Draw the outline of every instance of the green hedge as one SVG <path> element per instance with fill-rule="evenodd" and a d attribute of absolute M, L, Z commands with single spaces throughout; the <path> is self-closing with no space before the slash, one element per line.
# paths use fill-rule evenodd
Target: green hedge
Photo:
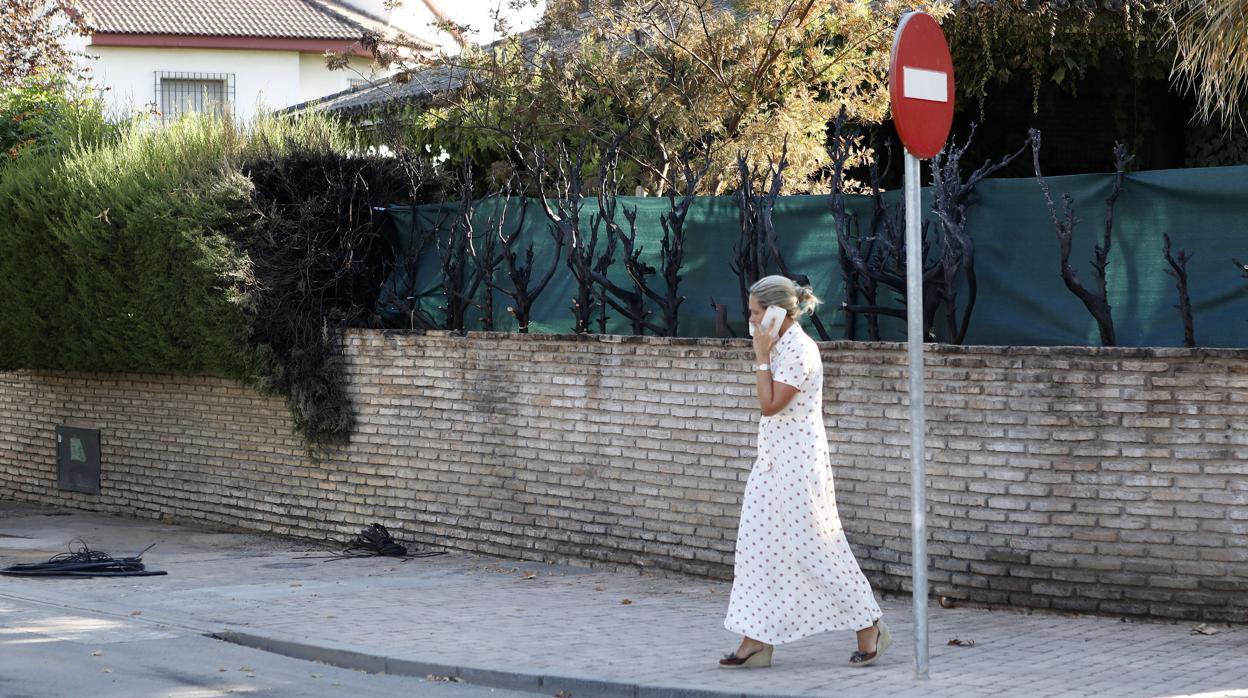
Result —
<path fill-rule="evenodd" d="M 0 169 L 0 351 L 0 368 L 62 369 L 92 371 L 202 372 L 243 376 L 245 352 L 240 349 L 240 314 L 225 292 L 245 265 L 229 243 L 228 232 L 247 223 L 249 182 L 223 165 L 234 134 L 218 122 L 189 120 L 162 130 L 142 121 L 128 126 L 116 139 L 55 152 L 24 154 Z"/>
<path fill-rule="evenodd" d="M 341 350 L 334 327 L 368 323 L 391 256 L 374 207 L 405 198 L 406 188 L 390 160 L 356 152 L 342 128 L 323 118 L 262 119 L 246 130 L 216 118 L 188 118 L 165 127 L 146 117 L 117 125 L 103 121 L 98 103 L 68 94 L 16 94 L 13 88 L 0 92 L 0 122 L 28 119 L 32 102 L 41 103 L 37 127 L 6 130 L 12 150 L 0 163 L 0 370 L 18 369 L 208 374 L 238 378 L 267 393 L 284 396 L 294 415 L 297 428 L 313 443 L 340 441 L 351 432 L 351 409 L 345 395 Z"/>

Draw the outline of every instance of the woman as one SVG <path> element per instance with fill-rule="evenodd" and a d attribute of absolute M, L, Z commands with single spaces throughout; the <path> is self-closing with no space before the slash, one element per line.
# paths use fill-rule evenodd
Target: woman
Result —
<path fill-rule="evenodd" d="M 891 641 L 881 610 L 849 547 L 838 516 L 822 409 L 823 368 L 817 344 L 803 332 L 798 319 L 821 303 L 808 287 L 800 287 L 784 276 L 768 276 L 750 288 L 750 321 L 753 326 L 757 394 L 761 410 L 757 457 L 746 486 L 736 546 L 734 583 L 725 628 L 745 636 L 736 651 L 719 661 L 722 667 L 770 667 L 774 644 L 792 642 L 824 631 L 856 629 L 858 650 L 850 658 L 850 666 L 863 667 L 875 663 Z M 776 305 L 786 311 L 776 340 L 761 324 L 766 309 Z"/>

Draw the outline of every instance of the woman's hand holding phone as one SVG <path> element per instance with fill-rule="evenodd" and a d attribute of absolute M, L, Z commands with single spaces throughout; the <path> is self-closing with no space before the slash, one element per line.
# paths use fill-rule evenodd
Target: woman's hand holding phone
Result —
<path fill-rule="evenodd" d="M 784 309 L 778 306 L 773 306 L 766 309 L 761 322 L 761 331 L 757 331 L 753 324 L 750 325 L 750 332 L 754 339 L 753 343 L 756 357 L 759 363 L 767 363 L 771 348 L 779 336 L 780 330 L 787 313 Z"/>

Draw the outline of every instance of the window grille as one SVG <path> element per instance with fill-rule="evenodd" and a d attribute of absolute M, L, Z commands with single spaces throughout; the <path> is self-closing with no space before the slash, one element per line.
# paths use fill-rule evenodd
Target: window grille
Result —
<path fill-rule="evenodd" d="M 155 77 L 155 103 L 158 107 L 165 123 L 175 121 L 183 115 L 189 113 L 202 113 L 225 117 L 230 115 L 235 94 L 234 75 L 225 73 L 156 72 Z"/>

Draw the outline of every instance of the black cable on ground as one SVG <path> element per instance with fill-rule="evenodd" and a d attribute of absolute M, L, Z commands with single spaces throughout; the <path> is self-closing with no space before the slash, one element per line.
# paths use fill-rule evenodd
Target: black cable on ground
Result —
<path fill-rule="evenodd" d="M 395 541 L 384 526 L 378 523 L 374 523 L 360 531 L 339 554 L 328 556 L 304 556 L 297 559 L 316 559 L 335 560 L 383 556 L 400 558 L 404 560 L 444 555 L 447 551 L 418 551 L 409 553 L 407 547 Z"/>
<path fill-rule="evenodd" d="M 141 560 L 143 554 L 152 548 L 154 544 L 149 546 L 133 557 L 115 558 L 104 552 L 90 549 L 84 540 L 78 539 L 70 543 L 70 551 L 53 556 L 47 562 L 19 564 L 0 569 L 0 574 L 8 576 L 47 577 L 59 576 L 74 577 L 129 577 L 166 575 L 165 571 L 147 571 Z M 79 543 L 79 549 L 75 551 L 72 546 Z"/>

